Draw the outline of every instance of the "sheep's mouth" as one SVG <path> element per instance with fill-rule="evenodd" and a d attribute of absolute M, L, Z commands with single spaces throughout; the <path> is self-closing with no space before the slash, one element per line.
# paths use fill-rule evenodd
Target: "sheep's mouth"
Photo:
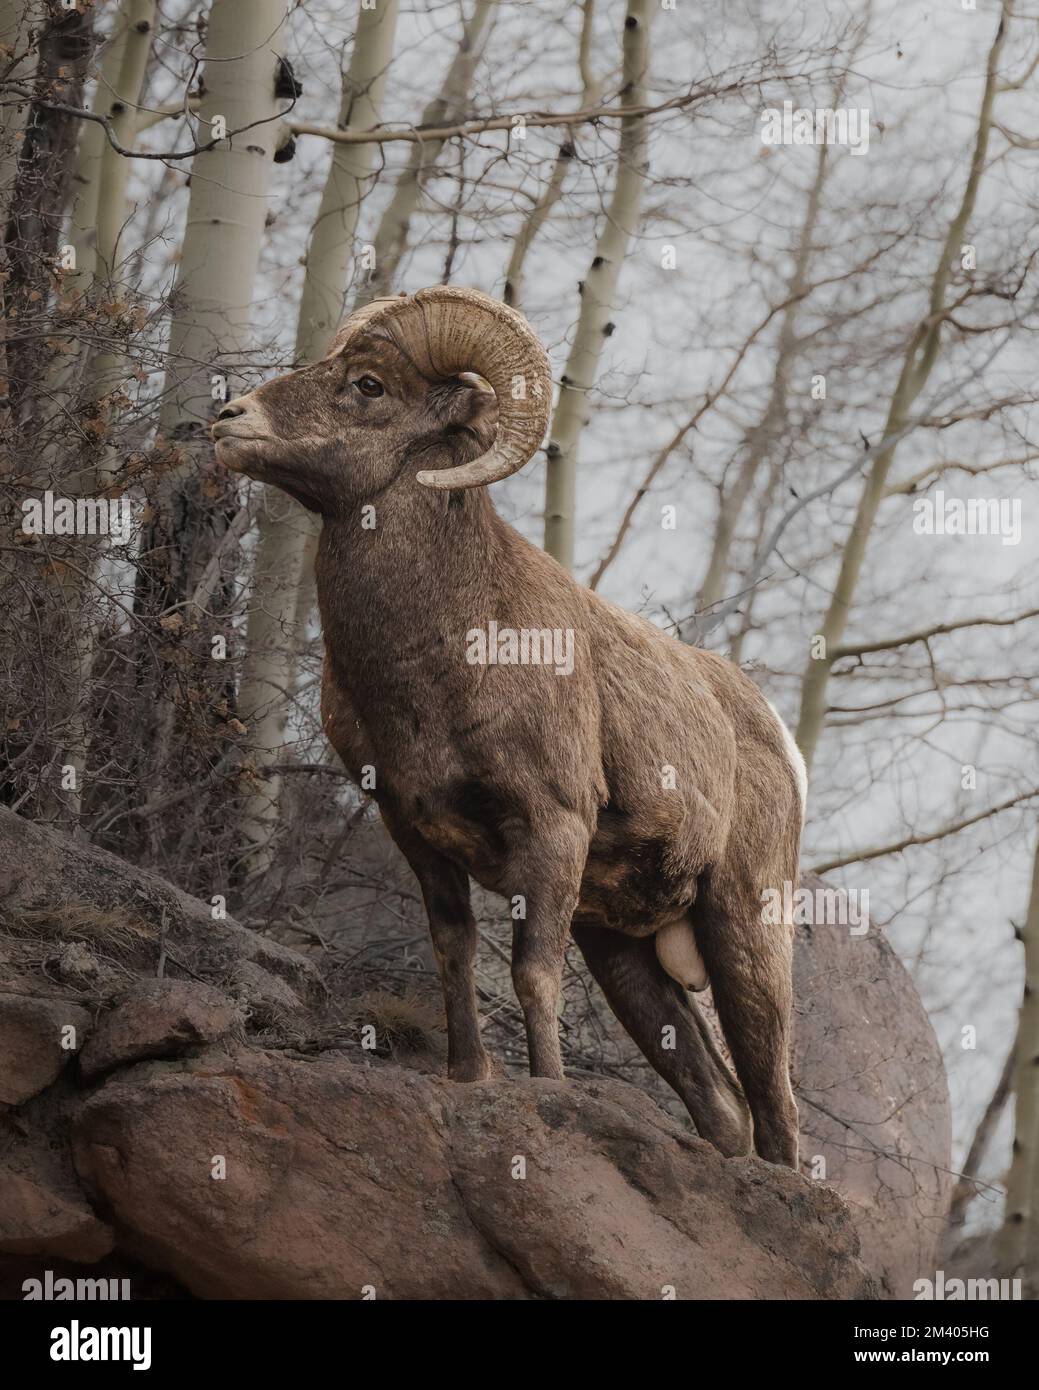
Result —
<path fill-rule="evenodd" d="M 255 460 L 257 454 L 261 452 L 263 446 L 270 443 L 269 436 L 251 434 L 223 433 L 218 434 L 214 429 L 214 450 L 218 461 L 236 471 L 242 471 L 246 457 L 251 456 Z"/>
<path fill-rule="evenodd" d="M 216 463 L 232 472 L 246 474 L 253 477 L 263 470 L 263 456 L 266 451 L 264 447 L 270 443 L 268 436 L 225 433 L 218 435 L 214 432 L 214 454 Z"/>
<path fill-rule="evenodd" d="M 218 422 L 212 428 L 212 435 L 215 445 L 234 443 L 247 443 L 266 442 L 270 436 L 258 434 L 244 434 L 233 431 L 225 424 Z"/>

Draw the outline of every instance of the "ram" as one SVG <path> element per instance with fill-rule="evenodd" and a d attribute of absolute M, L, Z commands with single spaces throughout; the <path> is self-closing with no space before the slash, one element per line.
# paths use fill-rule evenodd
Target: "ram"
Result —
<path fill-rule="evenodd" d="M 474 1082 L 489 1076 L 472 975 L 478 935 L 470 905 L 469 878 L 510 900 L 514 916 L 512 978 L 525 1020 L 531 1075 L 562 1079 L 557 1013 L 564 953 L 571 933 L 615 1014 L 651 1063 L 683 1099 L 700 1133 L 728 1156 L 747 1152 L 796 1167 L 797 1114 L 789 1079 L 792 926 L 764 919 L 763 893 L 797 882 L 805 768 L 780 718 L 747 675 L 715 654 L 685 645 L 585 588 L 499 517 L 486 486 L 519 470 L 541 446 L 551 406 L 548 357 L 524 318 L 475 290 L 439 287 L 371 303 L 345 320 L 326 359 L 274 380 L 223 407 L 213 428 L 218 459 L 232 469 L 281 488 L 323 518 L 315 571 L 326 646 L 321 711 L 327 735 L 353 777 L 374 766 L 378 811 L 420 883 L 445 998 L 451 1078 Z M 733 1078 L 693 997 L 708 981 L 740 1083 Z"/>

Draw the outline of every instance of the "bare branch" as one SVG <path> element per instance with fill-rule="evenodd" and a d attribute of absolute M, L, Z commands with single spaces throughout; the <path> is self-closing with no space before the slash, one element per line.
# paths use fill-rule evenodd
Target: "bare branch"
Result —
<path fill-rule="evenodd" d="M 1039 615 L 1039 609 L 1032 609 L 1021 614 L 1007 617 L 982 617 L 935 625 L 929 628 L 901 636 L 867 642 L 843 644 L 833 650 L 831 659 L 835 662 L 843 657 L 864 655 L 870 653 L 910 645 L 965 628 L 979 626 L 999 626 L 1012 625 Z"/>
<path fill-rule="evenodd" d="M 1010 808 L 1039 796 L 1039 788 L 1034 788 L 1007 799 L 972 816 L 946 825 L 926 834 L 908 836 L 898 841 L 836 858 L 813 866 L 812 872 L 821 875 L 850 864 L 867 862 L 885 856 L 899 853 L 908 848 L 928 844 L 949 836 Z"/>

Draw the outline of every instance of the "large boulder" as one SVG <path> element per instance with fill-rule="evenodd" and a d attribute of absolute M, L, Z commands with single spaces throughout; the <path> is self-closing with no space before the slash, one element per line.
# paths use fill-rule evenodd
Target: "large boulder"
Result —
<path fill-rule="evenodd" d="M 338 1058 L 303 1061 L 249 1050 L 212 1051 L 192 1060 L 144 1065 L 122 1072 L 82 1105 L 74 1127 L 73 1158 L 87 1192 L 111 1214 L 126 1252 L 208 1298 L 354 1298 L 467 1299 L 716 1299 L 720 1298 L 839 1299 L 872 1296 L 874 1284 L 857 1257 L 858 1239 L 841 1200 L 827 1188 L 753 1158 L 730 1162 L 662 1114 L 650 1099 L 624 1083 L 492 1082 L 462 1086 L 388 1065 L 366 1066 Z"/>
<path fill-rule="evenodd" d="M 826 925 L 799 928 L 795 944 L 795 1040 L 792 1072 L 799 1103 L 802 1169 L 834 1185 L 851 1209 L 861 1238 L 863 1260 L 879 1276 L 885 1295 L 895 1298 L 912 1297 L 912 1282 L 921 1277 L 933 1278 L 951 1197 L 951 1113 L 946 1075 L 938 1041 L 912 981 L 876 923 L 870 922 L 866 931 L 853 935 L 848 926 Z M 804 883 L 812 889 L 825 886 L 809 874 Z"/>
<path fill-rule="evenodd" d="M 231 1297 L 356 1297 L 368 1285 L 381 1297 L 606 1298 L 710 1297 L 845 1298 L 872 1292 L 863 1264 L 880 1277 L 880 1292 L 899 1296 L 933 1268 L 948 1195 L 949 1109 L 938 1044 L 907 975 L 881 933 L 819 926 L 799 931 L 795 957 L 795 1075 L 802 1125 L 803 1177 L 750 1159 L 727 1161 L 691 1135 L 684 1113 L 671 1119 L 645 1091 L 619 1082 L 499 1080 L 463 1087 L 414 1067 L 392 1067 L 361 1050 L 358 1024 L 374 1020 L 370 991 L 351 1004 L 305 955 L 258 936 L 150 874 L 0 810 L 0 995 L 0 1089 L 0 1271 L 8 1260 L 127 1261 L 174 1278 L 196 1295 Z M 60 1038 L 70 1022 L 86 1046 L 76 1067 Z"/>

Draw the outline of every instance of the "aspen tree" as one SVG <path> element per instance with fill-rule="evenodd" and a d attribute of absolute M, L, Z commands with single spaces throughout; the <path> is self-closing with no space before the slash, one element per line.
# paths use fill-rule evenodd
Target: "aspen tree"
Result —
<path fill-rule="evenodd" d="M 913 405 L 926 385 L 938 357 L 949 276 L 973 211 L 985 168 L 995 100 L 999 86 L 999 62 L 1010 17 L 1010 0 L 1005 0 L 996 34 L 988 54 L 985 82 L 968 176 L 958 209 L 949 225 L 931 282 L 927 311 L 909 340 L 883 428 L 882 440 L 908 429 Z M 837 581 L 819 633 L 824 640 L 824 655 L 807 661 L 802 682 L 800 714 L 795 737 L 810 770 L 825 718 L 829 677 L 835 653 L 847 627 L 869 540 L 897 450 L 897 443 L 875 453 L 844 550 Z"/>
<path fill-rule="evenodd" d="M 637 226 L 645 177 L 646 122 L 640 116 L 622 117 L 615 183 L 593 258 L 581 288 L 581 305 L 575 334 L 563 376 L 549 438 L 545 514 L 545 549 L 568 568 L 572 568 L 574 552 L 574 516 L 579 439 L 588 417 L 590 392 L 594 386 L 605 339 L 612 331 L 611 314 L 622 264 Z M 644 105 L 649 59 L 649 25 L 655 8 L 650 0 L 628 0 L 623 39 L 623 78 L 620 98 L 625 107 Z"/>
<path fill-rule="evenodd" d="M 118 153 L 107 138 L 95 162 L 92 155 L 85 174 L 87 189 L 74 203 L 73 224 L 82 224 L 78 233 L 77 271 L 83 290 L 88 290 L 101 278 L 118 294 L 115 280 L 120 240 L 130 212 L 126 192 L 131 159 Z M 116 58 L 114 74 L 108 72 L 107 58 L 100 77 L 93 107 L 108 116 L 115 139 L 125 148 L 132 149 L 137 135 L 139 106 L 152 44 L 156 0 L 123 0 L 118 21 L 121 40 L 112 50 Z M 107 351 L 92 353 L 83 369 L 85 400 L 97 402 L 118 383 L 125 363 L 121 354 Z M 104 488 L 111 483 L 115 461 L 111 445 L 104 445 L 91 487 Z M 85 123 L 84 135 L 103 129 L 94 121 Z M 88 164 L 80 150 L 79 169 Z M 93 235 L 83 235 L 88 226 L 94 228 Z M 73 246 L 77 245 L 77 232 L 73 230 Z"/>
<path fill-rule="evenodd" d="M 1005 1216 L 998 1243 L 1000 1277 L 1022 1277 L 1024 1298 L 1039 1298 L 1039 846 L 1037 842 L 1028 906 L 1023 929 L 1020 934 L 1024 948 L 1025 981 L 1013 1059 L 1014 1115 L 1013 1157 L 1007 1179 Z"/>
<path fill-rule="evenodd" d="M 278 112 L 274 89 L 278 42 L 287 13 L 287 0 L 259 0 L 245 8 L 229 0 L 215 0 L 206 30 L 206 64 L 203 69 L 204 95 L 199 110 L 198 139 L 203 145 L 221 131 L 240 132 L 193 157 L 191 193 L 174 291 L 175 312 L 170 329 L 170 358 L 159 430 L 164 439 L 201 439 L 214 408 L 214 378 L 226 378 L 246 353 L 256 271 L 263 242 Z M 184 468 L 169 479 L 159 499 L 160 514 L 148 544 L 166 550 L 168 588 L 186 594 L 192 535 L 180 529 L 172 516 L 197 490 Z M 228 396 L 235 392 L 227 380 Z"/>
<path fill-rule="evenodd" d="M 76 252 L 76 279 L 84 293 L 94 287 L 99 276 L 110 282 L 114 271 L 118 240 L 127 216 L 126 187 L 129 159 L 117 153 L 98 122 L 85 122 L 78 149 L 70 237 Z M 90 745 L 89 719 L 97 628 L 89 607 L 103 553 L 95 543 L 86 555 L 78 577 L 66 579 L 68 610 L 80 612 L 66 655 L 71 675 L 71 706 L 60 764 L 74 770 L 74 780 L 63 796 L 63 818 L 75 821 L 80 812 Z M 106 47 L 91 109 L 109 118 L 115 138 L 127 149 L 133 146 L 136 130 L 136 114 L 152 44 L 156 0 L 122 0 L 109 43 Z M 64 488 L 68 494 L 95 495 L 110 487 L 117 461 L 115 449 L 105 431 L 90 467 L 67 473 Z M 89 352 L 82 368 L 82 399 L 85 404 L 100 402 L 122 372 L 124 358 L 116 351 Z M 61 360 L 55 372 L 54 395 L 67 409 L 78 355 L 75 351 Z"/>
<path fill-rule="evenodd" d="M 124 0 L 125 32 L 114 89 L 110 94 L 108 114 L 115 138 L 124 148 L 133 148 L 137 134 L 138 111 L 151 45 L 156 5 L 155 0 Z M 131 160 L 118 153 L 106 139 L 100 165 L 96 244 L 102 270 L 110 277 L 114 274 L 119 253 L 119 239 L 127 214 L 126 187 Z"/>
<path fill-rule="evenodd" d="M 80 130 L 75 159 L 74 192 L 68 235 L 75 252 L 75 280 L 85 291 L 91 287 L 96 269 L 97 223 L 101 204 L 100 191 L 102 160 L 109 141 L 102 125 L 95 121 L 84 121 Z M 111 117 L 113 104 L 122 88 L 120 80 L 124 52 L 130 26 L 131 0 L 123 0 L 109 36 L 101 52 L 101 63 L 90 106 L 94 114 Z M 146 48 L 151 46 L 149 33 Z"/>
<path fill-rule="evenodd" d="M 514 242 L 505 276 L 503 299 L 505 303 L 522 312 L 523 275 L 528 254 L 539 233 L 562 194 L 564 181 L 573 155 L 573 146 L 565 139 L 559 148 L 546 188 L 529 214 L 524 220 Z"/>
<path fill-rule="evenodd" d="M 263 241 L 279 108 L 274 90 L 279 48 L 287 13 L 287 0 L 255 0 L 246 7 L 229 0 L 215 0 L 208 17 L 203 95 L 199 111 L 198 133 L 201 144 L 218 137 L 215 147 L 201 150 L 192 160 L 190 197 L 174 295 L 178 307 L 172 320 L 169 353 L 171 360 L 160 430 L 166 439 L 196 437 L 203 433 L 213 410 L 213 375 L 227 374 L 245 351 L 252 314 L 253 288 Z M 218 138 L 221 131 L 238 132 L 230 138 Z"/>
<path fill-rule="evenodd" d="M 190 195 L 175 288 L 164 399 L 159 428 L 160 442 L 176 442 L 182 459 L 166 474 L 154 500 L 155 515 L 143 535 L 136 603 L 138 614 L 154 618 L 190 595 L 227 520 L 231 497 L 216 502 L 210 474 L 202 476 L 198 464 L 210 461 L 208 442 L 198 451 L 219 401 L 235 394 L 234 373 L 248 354 L 255 278 L 264 237 L 270 185 L 281 107 L 275 91 L 280 52 L 284 43 L 287 0 L 253 0 L 247 7 L 230 0 L 215 0 L 208 17 L 202 99 L 199 106 L 198 141 L 203 147 L 192 161 Z M 172 763 L 174 707 L 165 693 L 154 710 L 147 773 L 161 783 Z M 199 667 L 192 678 L 203 679 Z"/>
<path fill-rule="evenodd" d="M 379 151 L 375 144 L 335 145 L 317 217 L 311 232 L 297 326 L 296 356 L 299 361 L 314 361 L 325 352 L 341 321 L 355 250 L 355 235 L 362 203 L 371 181 Z M 398 13 L 398 0 L 381 0 L 376 10 L 360 10 L 350 67 L 344 79 L 339 129 L 370 129 L 379 123 L 389 66 L 392 60 Z"/>
<path fill-rule="evenodd" d="M 563 138 L 544 191 L 523 223 L 515 239 L 506 272 L 503 295 L 504 302 L 517 309 L 522 309 L 523 275 L 528 254 L 539 233 L 562 194 L 564 181 L 573 155 L 573 145 L 568 137 Z M 578 64 L 582 82 L 581 107 L 586 109 L 595 106 L 602 97 L 602 82 L 593 75 L 591 64 L 591 49 L 595 8 L 593 0 L 584 0 L 582 7 L 582 23 L 578 54 Z"/>
<path fill-rule="evenodd" d="M 258 522 L 259 535 L 247 632 L 247 653 L 239 694 L 239 711 L 249 728 L 258 771 L 270 766 L 283 748 L 287 715 L 286 691 L 291 690 L 296 657 L 293 624 L 301 572 L 317 530 L 311 515 L 277 489 L 265 487 Z M 341 318 L 354 257 L 357 222 L 378 152 L 375 144 L 335 144 L 317 218 L 311 232 L 296 334 L 295 361 L 302 363 L 316 361 L 326 352 Z M 349 70 L 344 74 L 339 128 L 369 129 L 377 126 L 394 45 L 399 0 L 382 0 L 376 10 L 360 10 Z M 278 817 L 281 778 L 269 772 L 264 783 L 248 798 L 244 813 L 247 831 L 257 846 L 251 868 L 261 870 L 269 861 L 271 832 Z"/>

